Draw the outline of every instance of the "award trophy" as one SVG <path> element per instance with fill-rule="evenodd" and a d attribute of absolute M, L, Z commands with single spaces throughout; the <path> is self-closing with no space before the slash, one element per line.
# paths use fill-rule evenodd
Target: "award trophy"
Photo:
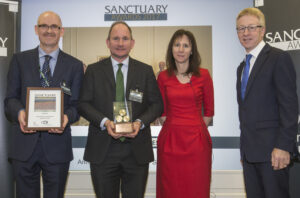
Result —
<path fill-rule="evenodd" d="M 133 132 L 132 119 L 132 103 L 129 101 L 125 102 L 114 102 L 113 105 L 115 125 L 115 132 L 118 133 L 131 133 Z"/>

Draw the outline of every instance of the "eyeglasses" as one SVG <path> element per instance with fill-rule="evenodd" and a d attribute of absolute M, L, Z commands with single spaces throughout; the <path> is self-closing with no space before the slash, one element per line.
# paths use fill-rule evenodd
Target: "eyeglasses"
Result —
<path fill-rule="evenodd" d="M 251 26 L 248 26 L 244 27 L 246 26 L 237 27 L 236 29 L 238 33 L 243 33 L 247 30 L 246 29 L 250 32 L 252 32 L 256 31 L 257 28 L 262 28 L 262 26 L 260 25 L 249 25 Z"/>
<path fill-rule="evenodd" d="M 37 26 L 39 27 L 37 28 L 39 28 L 43 31 L 48 31 L 49 27 L 52 31 L 57 31 L 61 29 L 61 27 L 55 24 L 50 25 L 50 26 L 46 24 L 41 24 Z"/>

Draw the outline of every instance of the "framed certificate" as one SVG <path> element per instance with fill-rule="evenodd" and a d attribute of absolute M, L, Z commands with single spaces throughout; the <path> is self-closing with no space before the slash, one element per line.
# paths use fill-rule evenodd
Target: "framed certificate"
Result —
<path fill-rule="evenodd" d="M 26 114 L 26 120 L 27 126 L 26 124 L 25 130 L 40 130 L 59 129 L 63 129 L 62 124 L 63 126 L 63 93 L 61 88 L 53 88 L 31 87 L 27 87 Z"/>

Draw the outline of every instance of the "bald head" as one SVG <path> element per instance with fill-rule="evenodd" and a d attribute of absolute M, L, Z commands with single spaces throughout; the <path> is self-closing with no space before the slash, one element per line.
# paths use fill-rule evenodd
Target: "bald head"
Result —
<path fill-rule="evenodd" d="M 60 16 L 54 12 L 50 11 L 46 11 L 41 14 L 40 15 L 38 18 L 37 23 L 37 25 L 41 24 L 41 21 L 45 18 L 51 18 L 55 20 L 56 22 L 57 20 L 58 25 L 61 26 L 62 26 L 62 22 Z"/>

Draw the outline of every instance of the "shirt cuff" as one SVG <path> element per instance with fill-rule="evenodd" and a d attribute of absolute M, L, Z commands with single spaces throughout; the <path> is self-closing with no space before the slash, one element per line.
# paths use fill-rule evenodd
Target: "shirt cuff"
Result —
<path fill-rule="evenodd" d="M 100 127 L 102 131 L 105 130 L 106 130 L 106 128 L 104 124 L 105 124 L 105 122 L 109 119 L 106 117 L 104 118 L 103 118 L 100 124 Z"/>
<path fill-rule="evenodd" d="M 141 120 L 139 119 L 134 120 L 137 121 L 141 123 L 141 127 L 140 128 L 141 130 L 145 128 L 145 126 Z"/>

